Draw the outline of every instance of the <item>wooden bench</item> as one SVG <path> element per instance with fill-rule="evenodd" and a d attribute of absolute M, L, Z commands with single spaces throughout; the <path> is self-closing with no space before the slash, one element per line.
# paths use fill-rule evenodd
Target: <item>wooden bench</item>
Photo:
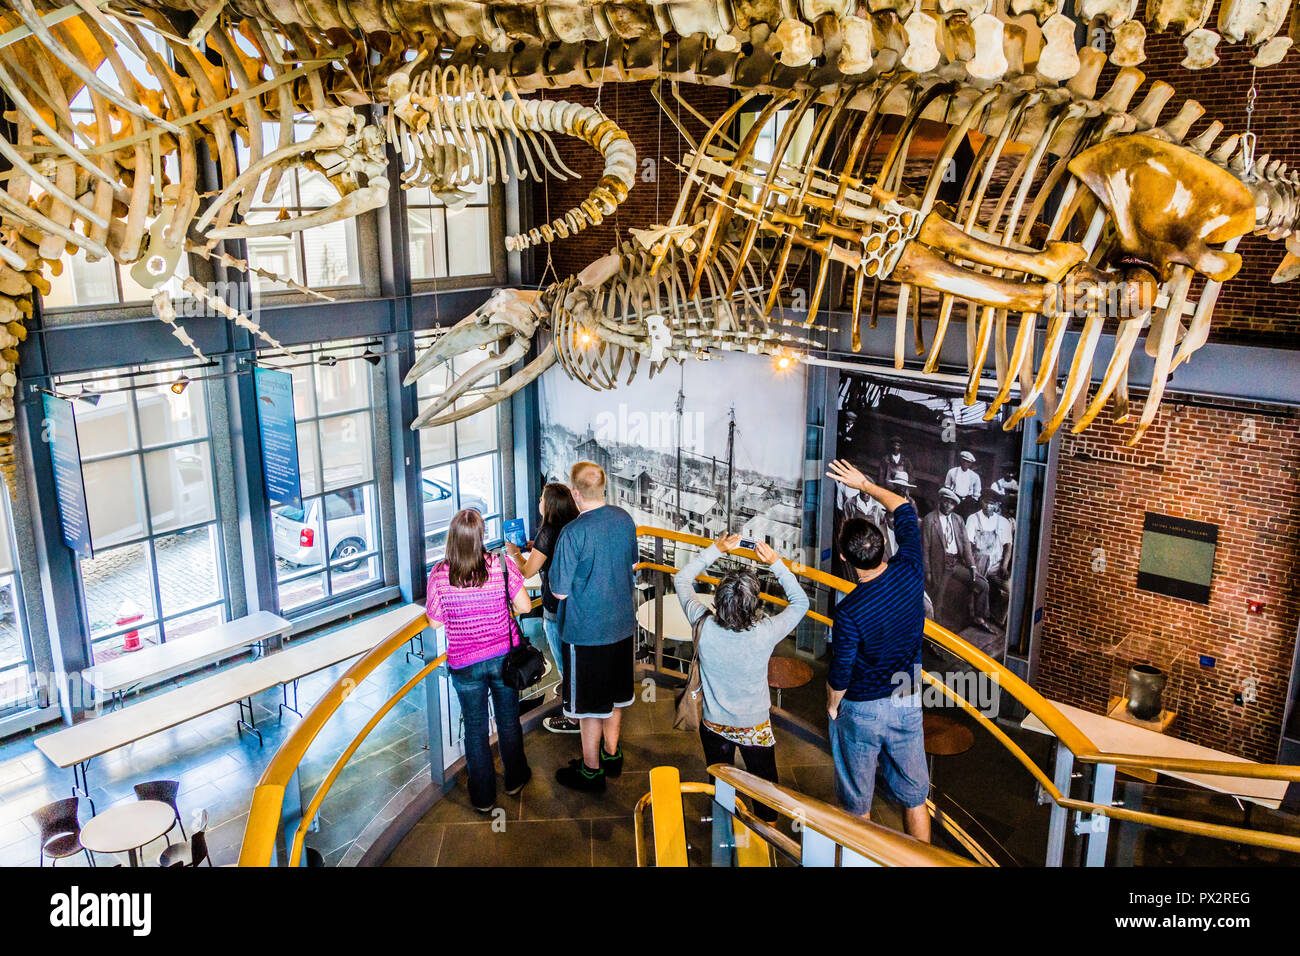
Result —
<path fill-rule="evenodd" d="M 423 606 L 415 604 L 403 605 L 292 646 L 195 681 L 171 691 L 42 736 L 34 745 L 57 767 L 74 769 L 73 795 L 83 795 L 90 800 L 87 776 L 89 763 L 95 757 L 229 705 L 239 704 L 238 731 L 249 730 L 262 740 L 253 720 L 253 695 L 280 685 L 284 699 L 280 709 L 297 710 L 288 704 L 288 686 L 293 684 L 295 706 L 297 681 L 303 677 L 362 654 L 398 632 L 417 633 L 429 625 Z"/>
<path fill-rule="evenodd" d="M 83 681 L 95 689 L 97 697 L 110 697 L 114 708 L 121 706 L 126 693 L 148 680 L 159 680 L 187 672 L 200 664 L 219 661 L 249 647 L 257 646 L 265 650 L 267 641 L 288 636 L 293 628 L 289 621 L 268 611 L 259 611 L 252 614 L 191 635 L 144 648 L 81 671 Z"/>

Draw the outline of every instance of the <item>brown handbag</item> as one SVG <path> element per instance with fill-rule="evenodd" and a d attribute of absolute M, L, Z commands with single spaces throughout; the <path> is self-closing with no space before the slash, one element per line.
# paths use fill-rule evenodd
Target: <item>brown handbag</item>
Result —
<path fill-rule="evenodd" d="M 703 694 L 700 667 L 700 637 L 704 622 L 712 616 L 712 612 L 707 610 L 693 623 L 692 630 L 695 653 L 689 668 L 687 682 L 676 698 L 676 713 L 673 725 L 674 729 L 692 732 L 698 731 L 702 721 Z"/>

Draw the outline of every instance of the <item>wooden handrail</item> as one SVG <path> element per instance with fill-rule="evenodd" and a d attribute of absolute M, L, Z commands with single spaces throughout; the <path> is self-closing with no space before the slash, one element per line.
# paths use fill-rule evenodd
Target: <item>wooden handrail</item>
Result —
<path fill-rule="evenodd" d="M 1034 715 L 1082 762 L 1111 764 L 1122 767 L 1181 773 L 1197 773 L 1300 782 L 1300 766 L 1206 760 L 1108 752 L 1100 749 L 1050 702 L 1003 665 L 941 625 L 927 618 L 925 622 L 925 637 L 997 680 L 997 684 Z M 820 570 L 796 563 L 784 561 L 795 575 L 843 593 L 851 592 L 855 586 L 851 582 Z M 637 534 L 707 548 L 714 539 L 670 530 L 639 526 Z M 736 548 L 728 556 L 746 558 L 763 564 L 752 549 Z M 641 563 L 646 568 L 672 573 L 678 570 L 664 565 Z M 826 617 L 811 610 L 805 615 L 829 626 L 833 623 Z M 777 604 L 785 602 L 766 594 L 764 598 Z"/>
<path fill-rule="evenodd" d="M 881 866 L 940 866 L 967 867 L 976 864 L 948 851 L 914 839 L 877 823 L 854 816 L 839 808 L 758 777 L 732 765 L 714 764 L 707 769 L 711 775 L 727 783 L 755 803 L 763 804 L 821 834 Z"/>
<path fill-rule="evenodd" d="M 285 792 L 306 751 L 339 706 L 366 677 L 430 623 L 423 616 L 398 630 L 359 658 L 310 709 L 273 756 L 254 790 L 239 857 L 240 866 L 268 866 L 273 858 Z M 926 619 L 925 637 L 995 679 L 998 685 L 1035 715 L 1079 761 L 1158 771 L 1300 781 L 1300 767 L 1103 752 L 1060 711 L 1007 668 L 945 628 Z M 799 807 L 805 821 L 815 809 L 821 824 L 814 827 L 832 839 L 886 865 L 971 865 L 957 856 L 944 863 L 928 853 L 945 853 L 820 802 L 730 767 L 716 765 L 709 770 L 755 800 L 782 811 Z M 995 724 L 957 693 L 927 674 L 923 678 L 939 688 L 986 728 L 1028 771 L 1058 806 L 1166 829 L 1300 853 L 1300 838 L 1098 805 L 1061 794 L 1047 775 Z M 427 664 L 376 712 L 336 761 L 305 812 L 293 846 L 300 850 L 305 830 L 337 776 L 376 724 L 405 694 L 445 661 L 445 655 Z M 853 591 L 853 583 L 815 568 L 785 561 L 794 575 L 843 593 Z M 637 534 L 705 548 L 713 542 L 711 538 L 641 525 Z M 677 568 L 643 561 L 636 568 L 673 574 Z M 753 549 L 737 549 L 729 554 L 762 563 Z M 832 620 L 810 609 L 807 616 L 829 627 Z M 763 593 L 762 600 L 785 607 L 785 599 Z M 715 585 L 720 579 L 701 574 L 698 579 Z M 863 849 L 854 841 L 867 840 Z"/>
<path fill-rule="evenodd" d="M 417 634 L 431 625 L 426 616 L 420 616 L 394 633 L 358 658 L 331 686 L 316 704 L 311 707 L 277 750 L 256 785 L 238 861 L 240 866 L 269 866 L 274 856 L 276 839 L 285 791 L 308 748 L 340 705 L 370 673 Z"/>

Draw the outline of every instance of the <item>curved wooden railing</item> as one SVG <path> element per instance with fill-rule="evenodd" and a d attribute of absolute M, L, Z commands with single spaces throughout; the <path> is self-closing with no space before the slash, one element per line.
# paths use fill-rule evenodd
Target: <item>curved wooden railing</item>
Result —
<path fill-rule="evenodd" d="M 1174 773 L 1192 773 L 1295 782 L 1300 780 L 1300 766 L 1205 760 L 1141 754 L 1114 753 L 1101 750 L 1056 707 L 1005 666 L 942 626 L 929 619 L 925 621 L 925 637 L 981 672 L 994 678 L 998 685 L 1037 718 L 1080 762 L 1111 765 L 1117 768 Z M 927 673 L 922 677 L 987 730 L 1032 776 L 1054 802 L 1065 809 L 1104 815 L 1108 818 L 1217 839 L 1300 853 L 1300 838 L 1271 832 L 1178 818 L 1072 798 L 1062 793 L 1052 780 L 997 724 L 950 687 Z M 844 594 L 856 586 L 841 577 L 795 562 L 783 561 L 796 576 Z M 641 525 L 637 534 L 706 549 L 714 539 Z M 763 564 L 753 550 L 738 548 L 728 554 Z M 638 567 L 673 574 L 678 568 L 647 561 Z M 828 626 L 832 622 L 827 617 L 810 609 L 806 616 Z M 784 599 L 762 593 L 762 600 L 784 607 Z M 716 584 L 719 578 L 702 575 L 697 580 Z"/>
<path fill-rule="evenodd" d="M 268 866 L 273 859 L 285 792 L 309 746 L 355 687 L 429 624 L 419 617 L 361 656 L 312 706 L 272 758 L 254 790 L 239 859 L 240 866 Z M 926 619 L 925 634 L 929 640 L 995 680 L 998 685 L 1036 717 L 1079 761 L 1133 770 L 1216 775 L 1300 782 L 1300 767 L 1103 752 L 1059 710 L 1003 665 L 937 623 Z M 1300 837 L 1166 816 L 1072 798 L 1062 793 L 1049 776 L 995 722 L 950 687 L 927 673 L 922 677 L 980 724 L 1026 769 L 1055 804 L 1063 808 L 1189 834 L 1300 853 Z M 340 772 L 380 720 L 401 699 L 445 662 L 445 655 L 428 662 L 377 710 L 338 758 L 305 808 L 294 839 L 291 859 L 298 859 L 306 832 Z M 797 577 L 845 594 L 853 589 L 853 583 L 816 568 L 788 561 L 784 562 Z M 712 543 L 711 538 L 641 525 L 637 535 L 703 548 Z M 783 788 L 762 794 L 736 787 L 760 802 L 809 801 L 808 806 L 821 803 Z M 674 574 L 679 569 L 658 562 L 640 562 L 636 569 Z M 729 555 L 762 563 L 753 550 L 737 548 Z M 806 616 L 824 625 L 831 625 L 831 619 L 810 609 Z M 762 600 L 784 606 L 785 599 L 764 593 Z M 702 574 L 698 579 L 715 585 L 720 579 Z M 764 789 L 747 782 L 749 789 Z"/>
<path fill-rule="evenodd" d="M 397 631 L 357 659 L 307 712 L 273 756 L 255 787 L 238 862 L 240 866 L 270 866 L 273 860 L 285 792 L 307 750 L 334 713 L 364 679 L 429 625 L 428 619 L 421 616 Z M 298 860 L 303 838 L 323 800 L 344 765 L 383 716 L 422 679 L 446 661 L 444 655 L 428 663 L 378 710 L 340 756 L 306 808 L 294 840 L 295 851 L 289 859 Z"/>

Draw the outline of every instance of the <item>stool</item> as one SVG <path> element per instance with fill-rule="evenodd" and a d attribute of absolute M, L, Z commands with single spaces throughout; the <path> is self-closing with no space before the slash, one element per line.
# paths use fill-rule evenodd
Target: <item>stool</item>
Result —
<path fill-rule="evenodd" d="M 936 712 L 924 712 L 923 719 L 924 748 L 928 758 L 931 786 L 933 786 L 935 756 L 957 756 L 970 750 L 974 743 L 974 736 L 971 730 L 948 715 Z M 942 825 L 943 818 L 936 801 L 934 816 L 936 825 Z"/>
<path fill-rule="evenodd" d="M 804 686 L 811 681 L 813 674 L 811 666 L 804 661 L 795 658 L 774 656 L 768 660 L 768 686 L 777 691 L 777 709 L 782 706 L 782 690 Z"/>

